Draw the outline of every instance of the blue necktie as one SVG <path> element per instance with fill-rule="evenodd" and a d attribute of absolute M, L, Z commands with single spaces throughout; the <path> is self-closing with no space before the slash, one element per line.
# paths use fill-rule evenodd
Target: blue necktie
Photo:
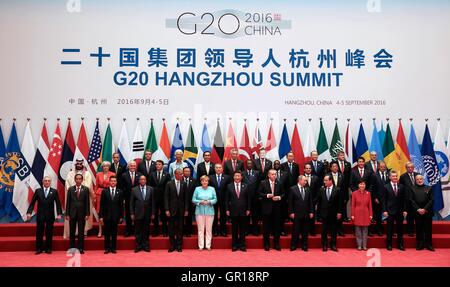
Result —
<path fill-rule="evenodd" d="M 49 197 L 48 196 L 48 190 L 46 187 L 45 192 L 45 198 Z"/>
<path fill-rule="evenodd" d="M 142 196 L 144 200 L 145 198 L 145 188 L 141 188 Z"/>
<path fill-rule="evenodd" d="M 221 176 L 219 175 L 217 176 L 218 188 L 220 188 L 221 178 Z"/>

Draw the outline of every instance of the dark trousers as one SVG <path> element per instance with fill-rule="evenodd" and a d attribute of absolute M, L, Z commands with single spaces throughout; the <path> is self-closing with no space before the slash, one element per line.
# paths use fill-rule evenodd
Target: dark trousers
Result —
<path fill-rule="evenodd" d="M 169 239 L 171 247 L 176 248 L 180 248 L 182 247 L 183 237 L 184 214 L 180 212 L 180 213 L 170 217 L 169 220 Z"/>
<path fill-rule="evenodd" d="M 407 206 L 407 215 L 406 219 L 407 223 L 406 225 L 407 233 L 409 234 L 413 234 L 414 232 L 414 228 L 415 214 L 416 212 L 412 206 L 408 203 Z"/>
<path fill-rule="evenodd" d="M 165 213 L 164 201 L 164 197 L 163 193 L 158 191 L 157 195 L 156 196 L 156 208 L 155 215 L 153 221 L 154 227 L 154 232 L 155 234 L 159 233 L 160 230 L 159 225 L 159 221 L 161 221 L 161 227 L 163 235 L 168 233 L 168 225 L 167 223 L 168 219 Z"/>
<path fill-rule="evenodd" d="M 316 215 L 315 212 L 313 217 L 308 219 L 309 221 L 308 227 L 309 229 L 309 234 L 314 235 L 316 234 L 315 222 L 316 220 Z"/>
<path fill-rule="evenodd" d="M 259 222 L 261 219 L 261 207 L 259 201 L 253 201 L 251 207 L 251 215 L 252 216 L 248 217 L 247 224 L 247 232 L 250 232 L 254 234 L 259 234 Z"/>
<path fill-rule="evenodd" d="M 84 217 L 78 216 L 74 218 L 70 218 L 69 222 L 70 238 L 70 248 L 75 248 L 75 239 L 76 229 L 78 225 L 78 249 L 84 249 L 84 235 L 85 225 L 86 221 Z"/>
<path fill-rule="evenodd" d="M 392 245 L 392 241 L 394 230 L 394 222 L 396 225 L 397 241 L 399 245 L 404 243 L 403 242 L 403 222 L 404 218 L 402 214 L 403 213 L 399 213 L 394 215 L 390 214 L 387 219 L 387 245 Z"/>
<path fill-rule="evenodd" d="M 139 249 L 149 248 L 149 232 L 150 218 L 146 218 L 142 219 L 136 219 L 135 222 L 135 232 L 136 244 L 136 248 Z"/>
<path fill-rule="evenodd" d="M 134 231 L 133 222 L 131 218 L 130 209 L 130 195 L 126 196 L 125 197 L 125 216 L 126 224 L 125 233 L 132 234 Z"/>
<path fill-rule="evenodd" d="M 307 247 L 308 243 L 308 237 L 310 218 L 306 216 L 303 217 L 295 216 L 293 222 L 293 229 L 291 241 L 291 247 L 297 247 L 298 245 L 299 237 L 301 234 L 301 241 L 302 247 Z"/>
<path fill-rule="evenodd" d="M 191 204 L 190 205 L 187 218 L 186 216 L 185 218 L 184 229 L 184 233 L 187 234 L 192 235 L 193 231 L 193 217 L 195 214 L 195 205 Z"/>
<path fill-rule="evenodd" d="M 381 203 L 378 204 L 373 201 L 372 200 L 372 205 L 373 217 L 372 222 L 374 223 L 370 226 L 372 227 L 372 232 L 376 233 L 381 232 L 383 232 L 382 223 L 382 208 Z"/>
<path fill-rule="evenodd" d="M 432 246 L 432 216 L 428 214 L 422 215 L 416 214 L 415 218 L 416 224 L 416 238 L 417 246 L 421 247 L 426 246 Z"/>
<path fill-rule="evenodd" d="M 329 232 L 331 236 L 330 245 L 332 246 L 336 246 L 337 238 L 337 216 L 336 214 L 332 214 L 325 217 L 327 218 L 322 218 L 322 232 L 321 237 L 322 245 L 324 246 L 328 246 L 328 232 Z"/>
<path fill-rule="evenodd" d="M 52 248 L 52 244 L 53 232 L 54 220 L 37 220 L 36 235 L 36 251 L 49 250 L 53 249 Z M 44 230 L 45 232 L 45 248 L 44 248 L 43 244 Z"/>
<path fill-rule="evenodd" d="M 218 202 L 214 207 L 215 211 L 213 225 L 213 233 L 218 233 L 225 234 L 227 233 L 226 222 L 227 224 L 226 207 L 225 200 L 225 196 L 221 196 L 220 198 L 219 196 Z"/>
<path fill-rule="evenodd" d="M 264 246 L 270 246 L 270 235 L 272 232 L 274 239 L 274 244 L 279 244 L 280 234 L 280 210 L 279 206 L 273 206 L 271 214 L 267 215 L 263 215 L 263 238 Z"/>
<path fill-rule="evenodd" d="M 236 217 L 231 217 L 232 227 L 232 247 L 236 247 L 237 248 L 246 246 L 245 241 L 245 232 L 246 228 L 245 226 L 247 221 L 247 217 L 245 216 L 234 216 Z"/>
<path fill-rule="evenodd" d="M 116 250 L 117 248 L 117 240 L 118 226 L 118 222 L 114 220 L 104 220 L 104 249 L 107 250 Z"/>

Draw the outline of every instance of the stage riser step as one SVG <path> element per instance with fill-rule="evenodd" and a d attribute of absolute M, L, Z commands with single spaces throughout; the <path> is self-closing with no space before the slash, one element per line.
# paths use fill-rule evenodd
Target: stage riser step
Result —
<path fill-rule="evenodd" d="M 0 251 L 33 251 L 35 248 L 35 242 L 33 237 L 12 237 L 6 238 L 0 238 Z M 103 238 L 91 237 L 86 238 L 85 247 L 86 250 L 103 250 L 104 244 Z M 150 247 L 153 249 L 169 249 L 169 238 L 160 236 L 155 238 L 150 237 Z M 231 249 L 231 236 L 226 237 L 213 237 L 212 247 L 216 249 Z M 135 246 L 134 237 L 126 237 L 120 236 L 118 239 L 118 250 L 133 250 Z M 436 235 L 433 239 L 434 248 L 450 248 L 450 235 Z M 248 249 L 263 249 L 263 241 L 262 237 L 248 236 L 246 241 Z M 338 237 L 338 248 L 355 248 L 356 244 L 354 236 Z M 385 248 L 385 238 L 376 236 L 368 238 L 368 248 Z M 60 236 L 54 237 L 53 250 L 67 250 L 69 246 L 69 241 L 64 239 Z M 183 248 L 188 249 L 197 249 L 197 236 L 184 238 Z M 309 237 L 309 248 L 321 248 L 321 241 L 320 236 Z M 415 248 L 416 242 L 415 238 L 405 237 L 405 248 Z M 280 243 L 282 248 L 290 248 L 290 236 L 281 237 Z M 396 246 L 394 237 L 394 247 Z"/>

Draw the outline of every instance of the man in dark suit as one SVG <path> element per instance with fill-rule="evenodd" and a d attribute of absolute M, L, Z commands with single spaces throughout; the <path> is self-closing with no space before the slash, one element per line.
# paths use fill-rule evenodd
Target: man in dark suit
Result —
<path fill-rule="evenodd" d="M 238 149 L 235 148 L 231 150 L 231 159 L 225 161 L 224 166 L 224 174 L 228 175 L 231 179 L 233 176 L 235 171 L 242 171 L 244 170 L 244 166 L 243 162 L 239 159 L 239 154 Z"/>
<path fill-rule="evenodd" d="M 320 216 L 319 212 L 316 212 L 316 208 L 318 195 L 321 187 L 323 185 L 323 181 L 320 180 L 317 176 L 312 174 L 312 168 L 311 164 L 307 163 L 304 167 L 304 174 L 306 178 L 307 184 L 308 188 L 309 187 L 312 199 L 313 200 L 314 214 L 313 218 L 310 219 L 309 226 L 309 233 L 312 237 L 316 235 L 315 226 L 315 220 L 316 216 L 320 220 Z"/>
<path fill-rule="evenodd" d="M 225 202 L 226 202 L 227 216 L 231 217 L 232 227 L 232 252 L 239 250 L 246 252 L 245 234 L 247 218 L 250 213 L 251 202 L 250 193 L 248 189 L 248 185 L 242 182 L 242 174 L 240 171 L 236 171 L 233 177 L 234 181 L 228 184 Z"/>
<path fill-rule="evenodd" d="M 294 154 L 291 150 L 286 156 L 287 157 L 287 161 L 283 163 L 282 163 L 280 168 L 287 174 L 286 186 L 286 190 L 290 189 L 293 186 L 297 184 L 297 182 L 299 174 L 299 168 L 298 164 L 294 162 Z"/>
<path fill-rule="evenodd" d="M 273 163 L 273 168 L 275 169 L 277 182 L 281 183 L 280 184 L 280 188 L 282 189 L 282 192 L 285 196 L 282 197 L 280 203 L 280 217 L 279 215 L 280 223 L 280 235 L 284 236 L 288 235 L 287 234 L 285 230 L 285 224 L 288 219 L 287 204 L 287 193 L 288 187 L 287 189 L 288 183 L 287 185 L 288 179 L 288 173 L 281 169 L 281 164 L 279 160 L 275 160 Z"/>
<path fill-rule="evenodd" d="M 150 182 L 150 174 L 156 170 L 156 162 L 152 160 L 152 151 L 150 150 L 146 150 L 144 154 L 144 158 L 139 164 L 137 170 L 140 174 L 145 175 L 147 178 L 147 182 Z"/>
<path fill-rule="evenodd" d="M 433 205 L 434 201 L 433 196 L 433 192 L 430 186 L 424 184 L 424 176 L 420 174 L 416 176 L 416 185 L 412 188 L 412 192 L 409 197 L 409 200 L 415 213 L 416 231 L 416 250 L 423 250 L 425 246 L 427 250 L 431 251 L 435 251 L 435 250 L 432 244 L 432 224 L 434 212 L 433 209 Z"/>
<path fill-rule="evenodd" d="M 339 168 L 339 172 L 344 176 L 344 182 L 342 188 L 343 194 L 344 192 L 343 213 L 343 221 L 349 221 L 348 215 L 347 212 L 347 203 L 350 197 L 349 196 L 350 191 L 349 190 L 351 172 L 352 170 L 351 163 L 347 161 L 346 160 L 345 152 L 343 151 L 339 151 L 337 155 L 337 160 Z"/>
<path fill-rule="evenodd" d="M 132 160 L 128 164 L 128 170 L 124 172 L 121 177 L 121 190 L 122 188 L 125 204 L 125 215 L 126 223 L 125 234 L 125 238 L 133 234 L 134 230 L 133 222 L 130 215 L 130 200 L 132 189 L 139 184 L 139 180 L 140 174 L 136 170 L 136 162 Z"/>
<path fill-rule="evenodd" d="M 297 249 L 299 238 L 300 233 L 301 235 L 302 250 L 307 251 L 308 249 L 308 240 L 309 224 L 311 219 L 314 215 L 314 210 L 313 201 L 310 189 L 307 184 L 306 176 L 300 175 L 298 178 L 298 184 L 291 187 L 288 200 L 288 210 L 290 218 L 293 220 L 293 231 L 291 241 L 291 245 L 290 250 L 293 251 Z"/>
<path fill-rule="evenodd" d="M 261 219 L 261 203 L 257 194 L 258 189 L 260 181 L 260 174 L 258 170 L 253 170 L 253 161 L 249 159 L 246 163 L 246 168 L 243 174 L 243 181 L 247 186 L 248 191 L 250 196 L 250 204 L 251 206 L 250 211 L 251 217 L 248 219 L 252 219 L 250 224 L 250 220 L 247 221 L 248 225 L 247 226 L 247 230 L 246 234 L 251 233 L 256 236 L 259 235 L 259 222 Z"/>
<path fill-rule="evenodd" d="M 261 149 L 259 154 L 259 158 L 258 159 L 254 159 L 253 161 L 255 169 L 259 171 L 260 175 L 260 181 L 267 179 L 267 175 L 269 170 L 272 169 L 272 161 L 269 160 L 265 158 L 266 154 L 266 153 L 265 149 Z"/>
<path fill-rule="evenodd" d="M 163 236 L 166 237 L 168 236 L 167 217 L 165 212 L 164 199 L 164 193 L 167 183 L 171 180 L 171 176 L 164 169 L 164 162 L 161 160 L 156 160 L 156 170 L 151 173 L 149 185 L 153 188 L 155 196 L 155 207 L 153 223 L 153 236 L 158 236 L 160 232 L 159 220 L 161 223 L 161 227 Z"/>
<path fill-rule="evenodd" d="M 90 213 L 90 196 L 88 187 L 82 185 L 83 179 L 83 174 L 75 174 L 75 181 L 76 185 L 69 188 L 67 194 L 66 212 L 65 215 L 66 219 L 69 220 L 70 236 L 70 249 L 75 248 L 75 239 L 76 229 L 78 226 L 78 249 L 80 254 L 84 254 L 84 232 L 86 220 L 88 220 Z"/>
<path fill-rule="evenodd" d="M 311 161 L 307 162 L 311 165 L 312 169 L 312 174 L 318 176 L 321 182 L 322 180 L 323 182 L 323 178 L 326 173 L 326 167 L 325 167 L 323 162 L 318 160 L 318 155 L 317 151 L 311 151 L 310 155 L 311 159 Z"/>
<path fill-rule="evenodd" d="M 369 236 L 375 233 L 379 236 L 383 236 L 382 217 L 382 200 L 383 194 L 385 190 L 385 185 L 390 182 L 390 177 L 389 172 L 384 161 L 378 161 L 378 171 L 374 174 L 373 179 L 374 179 L 373 183 L 373 189 L 371 193 L 372 206 L 373 220 L 373 232 L 369 229 Z"/>
<path fill-rule="evenodd" d="M 327 251 L 328 247 L 328 240 L 327 236 L 329 230 L 330 231 L 331 237 L 330 248 L 334 251 L 338 251 L 336 246 L 337 240 L 337 221 L 341 219 L 342 215 L 342 194 L 338 187 L 334 186 L 332 179 L 328 174 L 324 178 L 324 186 L 320 189 L 318 197 L 318 210 L 320 210 L 320 214 L 322 221 L 322 234 L 321 236 L 323 251 Z"/>
<path fill-rule="evenodd" d="M 55 206 L 56 204 L 57 220 L 61 219 L 62 209 L 57 190 L 52 188 L 51 187 L 51 179 L 48 175 L 43 178 L 43 188 L 36 189 L 27 211 L 27 221 L 31 219 L 32 214 L 36 201 L 38 204 L 36 218 L 36 255 L 44 252 L 48 254 L 52 254 L 52 246 L 53 230 L 55 218 Z M 45 231 L 45 249 L 43 245 L 44 229 Z"/>
<path fill-rule="evenodd" d="M 342 194 L 343 206 L 348 200 L 349 195 L 348 192 L 345 192 L 344 185 L 345 184 L 344 179 L 344 177 L 339 171 L 338 161 L 333 161 L 331 163 L 330 162 L 331 172 L 327 174 L 331 177 L 334 186 L 339 188 L 339 189 Z M 341 216 L 343 217 L 337 222 L 337 234 L 342 237 L 345 237 L 343 225 L 343 220 L 345 216 Z"/>
<path fill-rule="evenodd" d="M 192 202 L 192 198 L 194 193 L 195 188 L 198 186 L 197 182 L 191 175 L 191 170 L 189 167 L 185 167 L 184 169 L 183 167 L 183 178 L 182 180 L 186 183 L 186 187 L 188 199 L 189 208 L 188 209 L 188 214 L 185 218 L 185 224 L 184 233 L 186 237 L 191 237 L 193 230 L 193 217 L 195 214 L 195 206 Z"/>
<path fill-rule="evenodd" d="M 415 178 L 419 173 L 415 172 L 414 169 L 415 168 L 413 163 L 409 162 L 406 163 L 406 168 L 407 172 L 401 175 L 400 178 L 400 182 L 406 189 L 408 196 L 412 194 L 412 189 L 415 185 Z M 406 219 L 407 223 L 406 225 L 407 233 L 409 237 L 413 237 L 414 235 L 415 214 L 415 210 L 413 209 L 410 201 L 408 200 L 406 205 L 407 217 Z"/>
<path fill-rule="evenodd" d="M 131 217 L 134 222 L 135 226 L 135 232 L 136 244 L 135 253 L 136 253 L 142 250 L 146 252 L 150 252 L 149 239 L 149 232 L 150 220 L 154 213 L 155 208 L 154 191 L 152 187 L 147 185 L 146 181 L 146 177 L 143 175 L 139 175 L 139 185 L 134 187 L 132 190 L 130 200 L 130 209 Z"/>
<path fill-rule="evenodd" d="M 372 192 L 373 188 L 373 174 L 372 170 L 365 167 L 365 161 L 364 157 L 359 157 L 357 161 L 357 166 L 352 170 L 350 178 L 350 188 L 352 192 L 358 189 L 358 183 L 362 178 L 366 183 L 366 189 L 370 192 Z"/>
<path fill-rule="evenodd" d="M 120 154 L 116 152 L 116 153 L 113 154 L 113 161 L 111 164 L 110 171 L 115 173 L 116 176 L 118 181 L 118 188 L 121 188 L 121 182 L 120 182 L 122 174 L 126 171 L 126 166 L 120 164 Z"/>
<path fill-rule="evenodd" d="M 100 221 L 104 226 L 104 254 L 112 253 L 116 253 L 117 248 L 117 244 L 118 224 L 122 221 L 123 209 L 123 203 L 124 199 L 122 190 L 117 187 L 117 176 L 110 176 L 109 183 L 110 187 L 103 189 L 101 194 L 99 215 Z"/>
<path fill-rule="evenodd" d="M 213 225 L 213 235 L 216 236 L 220 235 L 225 237 L 227 236 L 226 221 L 227 223 L 226 210 L 226 193 L 228 184 L 231 180 L 229 176 L 223 173 L 223 167 L 220 163 L 215 165 L 215 174 L 209 176 L 209 185 L 215 189 L 218 203 L 214 207 L 215 211 Z M 220 222 L 220 229 L 219 226 L 219 220 Z M 220 218 L 218 213 L 220 212 Z"/>
<path fill-rule="evenodd" d="M 387 250 L 392 251 L 392 242 L 394 227 L 394 223 L 396 224 L 397 236 L 397 245 L 398 249 L 404 251 L 403 232 L 403 221 L 407 214 L 406 209 L 407 194 L 406 189 L 398 180 L 398 173 L 395 171 L 390 171 L 390 182 L 385 184 L 381 199 L 383 215 L 386 219 L 387 223 L 387 233 L 386 242 Z"/>
<path fill-rule="evenodd" d="M 284 196 L 284 192 L 281 183 L 277 179 L 277 174 L 276 170 L 272 169 L 268 172 L 268 179 L 263 180 L 260 184 L 258 191 L 259 196 L 261 200 L 261 210 L 263 218 L 263 237 L 264 249 L 269 252 L 270 246 L 270 233 L 272 232 L 274 240 L 274 249 L 279 251 L 281 250 L 280 243 L 280 236 L 281 200 Z"/>
<path fill-rule="evenodd" d="M 206 151 L 203 153 L 203 157 L 204 161 L 198 164 L 197 167 L 197 181 L 200 182 L 200 178 L 204 175 L 208 175 L 206 176 L 213 175 L 215 172 L 214 165 L 215 164 L 210 161 L 211 155 L 210 151 Z"/>
<path fill-rule="evenodd" d="M 188 215 L 188 211 L 190 204 L 189 196 L 186 183 L 183 180 L 183 172 L 181 168 L 174 170 L 174 179 L 167 183 L 164 195 L 164 200 L 166 217 L 169 219 L 169 235 L 170 247 L 168 251 L 171 252 L 175 251 L 182 252 L 183 231 L 184 219 Z"/>
<path fill-rule="evenodd" d="M 375 151 L 371 151 L 370 154 L 370 159 L 369 161 L 365 163 L 365 168 L 372 171 L 373 174 L 375 174 L 377 173 L 379 169 L 380 161 L 378 161 L 377 156 L 377 152 Z"/>

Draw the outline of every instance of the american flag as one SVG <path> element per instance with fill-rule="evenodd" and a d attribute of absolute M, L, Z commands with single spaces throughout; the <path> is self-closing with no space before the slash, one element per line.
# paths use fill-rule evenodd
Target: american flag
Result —
<path fill-rule="evenodd" d="M 95 182 L 95 178 L 97 171 L 98 165 L 100 162 L 100 158 L 102 147 L 102 142 L 101 140 L 98 121 L 97 121 L 94 134 L 91 143 L 88 156 L 88 163 L 90 168 L 93 175 L 94 182 Z"/>

